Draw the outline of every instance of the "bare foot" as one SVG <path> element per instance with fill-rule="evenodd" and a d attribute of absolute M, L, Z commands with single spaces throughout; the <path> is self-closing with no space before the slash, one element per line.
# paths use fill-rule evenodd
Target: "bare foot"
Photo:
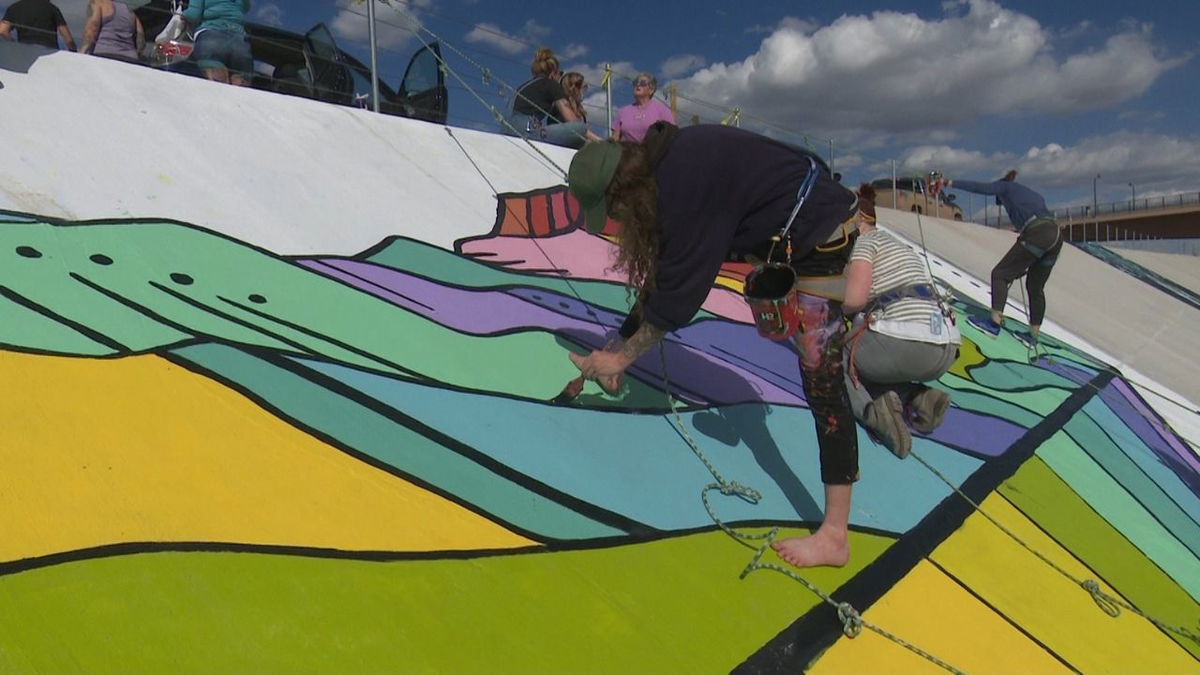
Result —
<path fill-rule="evenodd" d="M 844 566 L 849 561 L 849 545 L 844 535 L 840 537 L 819 528 L 814 534 L 804 537 L 793 537 L 773 542 L 772 547 L 783 560 L 797 567 L 833 566 L 838 567 Z"/>

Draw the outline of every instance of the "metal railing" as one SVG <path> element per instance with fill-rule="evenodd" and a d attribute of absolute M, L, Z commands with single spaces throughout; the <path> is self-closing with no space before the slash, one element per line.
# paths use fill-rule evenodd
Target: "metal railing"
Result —
<path fill-rule="evenodd" d="M 1074 220 L 1083 221 L 1093 221 L 1106 215 L 1158 209 L 1181 207 L 1193 204 L 1200 204 L 1200 192 L 1181 193 L 1115 201 L 1096 205 L 1094 214 L 1092 205 L 1075 206 L 1058 209 L 1054 211 L 1056 219 L 1064 221 Z"/>

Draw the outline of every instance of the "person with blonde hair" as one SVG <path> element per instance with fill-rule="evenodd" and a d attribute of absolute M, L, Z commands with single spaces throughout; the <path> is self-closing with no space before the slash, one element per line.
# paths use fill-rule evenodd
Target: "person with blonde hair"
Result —
<path fill-rule="evenodd" d="M 612 139 L 620 141 L 641 142 L 650 126 L 659 120 L 676 124 L 675 115 L 668 106 L 654 97 L 657 87 L 657 81 L 654 75 L 643 71 L 634 78 L 634 103 L 620 108 L 612 129 Z"/>
<path fill-rule="evenodd" d="M 602 140 L 594 133 L 588 127 L 587 114 L 583 104 L 583 96 L 588 87 L 584 75 L 578 72 L 572 71 L 564 74 L 560 82 L 567 97 L 568 105 L 579 119 L 585 126 L 587 140 L 592 141 Z"/>
<path fill-rule="evenodd" d="M 542 47 L 537 50 L 531 66 L 532 78 L 517 88 L 505 132 L 512 133 L 534 140 L 541 140 L 558 145 L 575 148 L 581 147 L 587 139 L 586 123 L 572 106 L 560 82 L 561 74 L 559 60 L 548 47 Z"/>

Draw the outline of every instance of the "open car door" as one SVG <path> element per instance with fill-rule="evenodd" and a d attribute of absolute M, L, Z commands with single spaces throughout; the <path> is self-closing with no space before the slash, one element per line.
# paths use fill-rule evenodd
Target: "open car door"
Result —
<path fill-rule="evenodd" d="M 407 117 L 443 124 L 447 121 L 448 101 L 448 93 L 445 83 L 445 73 L 441 65 L 441 53 L 439 44 L 435 42 L 415 52 L 410 61 L 397 93 L 398 103 L 403 106 L 403 114 Z"/>
<path fill-rule="evenodd" d="M 306 43 L 306 57 L 313 87 L 315 91 L 315 98 L 345 105 L 350 103 L 353 97 L 353 84 L 347 66 L 341 62 L 340 53 L 332 34 L 322 22 L 305 33 Z"/>

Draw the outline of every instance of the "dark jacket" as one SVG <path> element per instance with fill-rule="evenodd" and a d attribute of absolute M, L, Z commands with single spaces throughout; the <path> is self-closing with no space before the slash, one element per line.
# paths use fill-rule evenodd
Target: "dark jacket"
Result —
<path fill-rule="evenodd" d="M 657 328 L 671 331 L 692 320 L 710 291 L 723 262 L 751 253 L 764 257 L 771 238 L 784 226 L 796 202 L 798 189 L 810 166 L 809 157 L 814 158 L 819 174 L 818 181 L 791 228 L 793 259 L 802 259 L 819 243 L 824 242 L 837 227 L 851 215 L 856 196 L 831 178 L 827 165 L 812 153 L 754 133 L 728 126 L 702 125 L 680 129 L 653 171 L 660 191 L 657 206 L 661 237 L 655 288 L 642 307 L 644 318 Z"/>

